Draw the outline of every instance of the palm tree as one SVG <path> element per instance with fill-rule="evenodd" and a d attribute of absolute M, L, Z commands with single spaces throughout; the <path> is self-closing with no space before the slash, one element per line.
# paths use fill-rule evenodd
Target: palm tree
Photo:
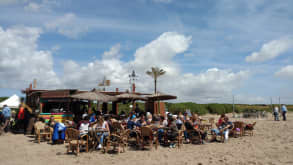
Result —
<path fill-rule="evenodd" d="M 154 90 L 156 94 L 157 92 L 157 78 L 165 74 L 167 72 L 165 71 L 164 70 L 157 67 L 151 67 L 151 71 L 147 71 L 146 74 L 147 74 L 154 78 Z"/>

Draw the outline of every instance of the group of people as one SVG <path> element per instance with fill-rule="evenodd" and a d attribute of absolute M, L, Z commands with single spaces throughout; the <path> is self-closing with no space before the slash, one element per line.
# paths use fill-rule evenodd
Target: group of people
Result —
<path fill-rule="evenodd" d="M 275 106 L 273 111 L 274 119 L 275 121 L 279 121 L 279 117 L 280 113 L 279 108 L 278 106 Z M 283 118 L 283 121 L 286 121 L 287 108 L 286 105 L 282 104 L 284 105 L 281 105 L 281 114 Z"/>
<path fill-rule="evenodd" d="M 172 148 L 176 147 L 175 139 L 176 139 L 181 131 L 184 135 L 185 143 L 191 143 L 194 136 L 199 137 L 199 143 L 204 144 L 207 140 L 207 130 L 201 128 L 202 122 L 202 118 L 196 114 L 184 113 L 179 112 L 179 114 L 175 115 L 168 113 L 164 115 L 153 115 L 149 112 L 145 112 L 135 109 L 137 110 L 130 112 L 127 116 L 124 112 L 118 116 L 107 115 L 100 113 L 87 114 L 86 110 L 82 116 L 80 121 L 66 121 L 63 123 L 55 121 L 53 115 L 46 124 L 46 127 L 51 129 L 53 134 L 52 139 L 54 143 L 60 140 L 65 140 L 65 130 L 70 127 L 77 129 L 80 133 L 80 137 L 90 133 L 90 131 L 98 129 L 103 131 L 94 132 L 99 136 L 97 149 L 101 149 L 104 143 L 106 137 L 108 137 L 113 130 L 113 122 L 119 122 L 126 129 L 130 129 L 130 137 L 138 136 L 137 132 L 144 126 L 152 126 L 157 133 L 158 139 L 161 144 L 166 144 L 166 139 L 170 142 L 168 147 Z M 216 128 L 211 129 L 212 136 L 209 142 L 217 140 L 217 135 L 223 135 L 226 142 L 229 137 L 229 133 L 233 127 L 233 124 L 226 115 L 221 115 L 219 119 L 216 123 Z M 11 116 L 11 109 L 5 105 L 2 111 L 2 115 L 5 122 L 3 129 L 7 126 Z M 282 105 L 282 109 L 283 119 L 286 120 L 286 115 L 287 109 L 285 105 Z M 23 109 L 19 109 L 18 119 L 24 119 Z M 279 112 L 276 107 L 274 112 L 275 120 L 279 120 L 277 116 Z M 45 122 L 45 120 L 39 117 L 38 122 Z"/>
<path fill-rule="evenodd" d="M 53 142 L 58 142 L 58 140 L 64 140 L 66 128 L 70 127 L 78 129 L 80 133 L 80 136 L 87 134 L 94 129 L 104 130 L 96 134 L 100 137 L 97 149 L 101 149 L 105 138 L 109 135 L 112 130 L 112 123 L 116 122 L 120 122 L 125 128 L 134 131 L 129 136 L 137 136 L 134 132 L 140 129 L 140 127 L 154 125 L 158 126 L 157 133 L 158 131 L 158 139 L 160 143 L 164 143 L 163 139 L 167 137 L 171 141 L 170 146 L 168 147 L 174 148 L 176 144 L 172 142 L 178 136 L 179 130 L 183 131 L 184 137 L 186 143 L 191 143 L 190 139 L 194 136 L 200 136 L 200 143 L 205 143 L 207 135 L 206 131 L 200 129 L 200 125 L 202 120 L 197 114 L 189 115 L 186 113 L 182 114 L 181 112 L 177 115 L 172 115 L 171 113 L 167 113 L 163 116 L 157 115 L 153 115 L 149 112 L 145 113 L 141 111 L 133 111 L 127 116 L 123 114 L 117 118 L 110 115 L 103 115 L 100 113 L 94 114 L 96 113 L 89 114 L 85 113 L 82 115 L 82 119 L 77 124 L 72 121 L 66 121 L 65 123 L 57 122 L 55 121 L 53 115 L 50 119 L 46 124 L 46 127 L 50 127 L 52 131 L 53 136 L 52 137 Z M 231 123 L 226 115 L 222 115 L 219 120 L 217 124 L 217 129 L 213 129 L 212 132 L 216 135 L 224 132 L 226 141 L 228 138 L 228 134 Z M 11 116 L 11 109 L 5 105 L 2 112 L 2 116 L 4 116 L 4 126 L 2 129 L 6 128 Z M 23 119 L 23 112 L 20 108 L 18 118 Z M 45 122 L 45 119 L 39 118 L 36 122 Z"/>
<path fill-rule="evenodd" d="M 130 113 L 126 121 L 126 128 L 132 130 L 136 130 L 143 126 L 153 125 L 158 126 L 157 128 L 158 135 L 158 139 L 160 143 L 164 143 L 163 138 L 164 136 L 171 142 L 169 147 L 174 148 L 176 143 L 173 143 L 174 139 L 178 136 L 179 130 L 183 132 L 185 141 L 186 143 L 190 143 L 193 136 L 199 136 L 199 143 L 204 144 L 207 139 L 207 131 L 199 128 L 202 123 L 202 119 L 196 113 L 190 116 L 186 113 L 182 114 L 181 112 L 177 115 L 173 115 L 169 113 L 164 116 L 153 115 L 149 113 L 143 114 L 145 113 L 138 114 Z M 232 122 L 230 122 L 228 117 L 222 114 L 220 118 L 216 125 L 218 127 L 212 130 L 214 134 L 212 141 L 216 140 L 216 136 L 223 132 L 225 135 L 225 139 L 228 140 L 229 130 L 231 130 L 233 126 L 232 127 Z M 136 136 L 136 134 L 134 133 L 129 136 Z M 152 127 L 155 128 L 157 127 Z"/>

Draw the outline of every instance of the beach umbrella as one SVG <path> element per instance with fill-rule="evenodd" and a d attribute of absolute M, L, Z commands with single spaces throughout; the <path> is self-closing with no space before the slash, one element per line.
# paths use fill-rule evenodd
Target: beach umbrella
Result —
<path fill-rule="evenodd" d="M 161 100 L 166 100 L 177 99 L 177 96 L 175 96 L 171 95 L 158 92 L 156 93 L 151 95 L 145 96 L 149 99 L 148 100 L 156 101 Z"/>
<path fill-rule="evenodd" d="M 146 100 L 148 99 L 144 97 L 133 93 L 122 93 L 124 94 L 116 95 L 116 97 L 120 100 Z"/>
<path fill-rule="evenodd" d="M 151 95 L 145 96 L 147 97 L 149 101 L 158 101 L 158 107 L 157 107 L 159 111 L 159 113 L 161 113 L 160 110 L 159 101 L 162 100 L 167 100 L 176 99 L 177 97 L 178 96 L 168 95 L 170 94 L 165 94 L 158 92 L 156 93 Z"/>
<path fill-rule="evenodd" d="M 90 92 L 85 92 L 77 94 L 71 95 L 71 98 L 75 98 L 80 99 L 94 101 L 107 102 L 111 102 L 119 100 L 114 96 L 111 96 L 101 93 L 97 91 L 92 91 Z"/>

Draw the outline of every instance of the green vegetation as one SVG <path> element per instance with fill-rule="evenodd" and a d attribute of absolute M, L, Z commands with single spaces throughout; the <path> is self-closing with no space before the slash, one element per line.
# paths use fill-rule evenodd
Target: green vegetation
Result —
<path fill-rule="evenodd" d="M 166 106 L 171 113 L 185 112 L 186 109 L 188 109 L 193 113 L 195 113 L 201 115 L 208 113 L 216 114 L 231 113 L 233 110 L 233 108 L 231 104 L 214 104 L 216 103 L 210 104 L 198 104 L 190 102 L 186 102 L 184 103 L 166 103 Z M 235 112 L 237 111 L 235 106 Z"/>
<path fill-rule="evenodd" d="M 198 115 L 203 115 L 208 113 L 215 114 L 232 113 L 233 111 L 233 105 L 231 104 L 219 104 L 215 103 L 209 104 L 199 104 L 191 102 L 175 103 L 170 103 L 166 102 L 165 104 L 168 111 L 172 113 L 177 114 L 180 112 L 184 112 L 188 109 L 193 113 L 200 114 Z M 240 104 L 236 104 L 234 108 L 235 112 L 236 113 L 240 113 L 250 111 L 264 111 L 271 112 L 271 106 L 269 105 L 254 105 Z M 119 104 L 119 112 L 124 111 L 127 113 L 131 110 L 129 107 L 130 103 L 128 104 Z M 288 111 L 292 111 L 293 113 L 293 105 L 287 105 Z M 138 103 L 140 109 L 144 110 L 144 103 Z M 279 106 L 277 105 L 272 105 L 275 106 Z"/>
<path fill-rule="evenodd" d="M 5 100 L 9 98 L 7 97 L 0 97 L 0 102 L 4 101 Z"/>

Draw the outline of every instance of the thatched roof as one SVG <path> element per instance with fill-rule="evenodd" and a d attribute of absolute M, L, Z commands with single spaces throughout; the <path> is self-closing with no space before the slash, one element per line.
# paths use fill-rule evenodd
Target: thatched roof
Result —
<path fill-rule="evenodd" d="M 97 91 L 93 91 L 91 92 L 85 92 L 77 94 L 71 95 L 72 98 L 74 98 L 86 100 L 96 101 L 107 102 L 111 102 L 119 100 L 114 96 L 111 96 L 101 93 Z"/>
<path fill-rule="evenodd" d="M 158 92 L 156 93 L 151 95 L 145 96 L 149 99 L 147 100 L 155 100 L 153 101 L 158 100 L 164 100 L 177 99 L 177 96 L 169 95 L 170 94 L 165 94 Z"/>
<path fill-rule="evenodd" d="M 115 96 L 120 100 L 146 100 L 148 99 L 144 97 L 133 93 L 125 93 Z"/>

